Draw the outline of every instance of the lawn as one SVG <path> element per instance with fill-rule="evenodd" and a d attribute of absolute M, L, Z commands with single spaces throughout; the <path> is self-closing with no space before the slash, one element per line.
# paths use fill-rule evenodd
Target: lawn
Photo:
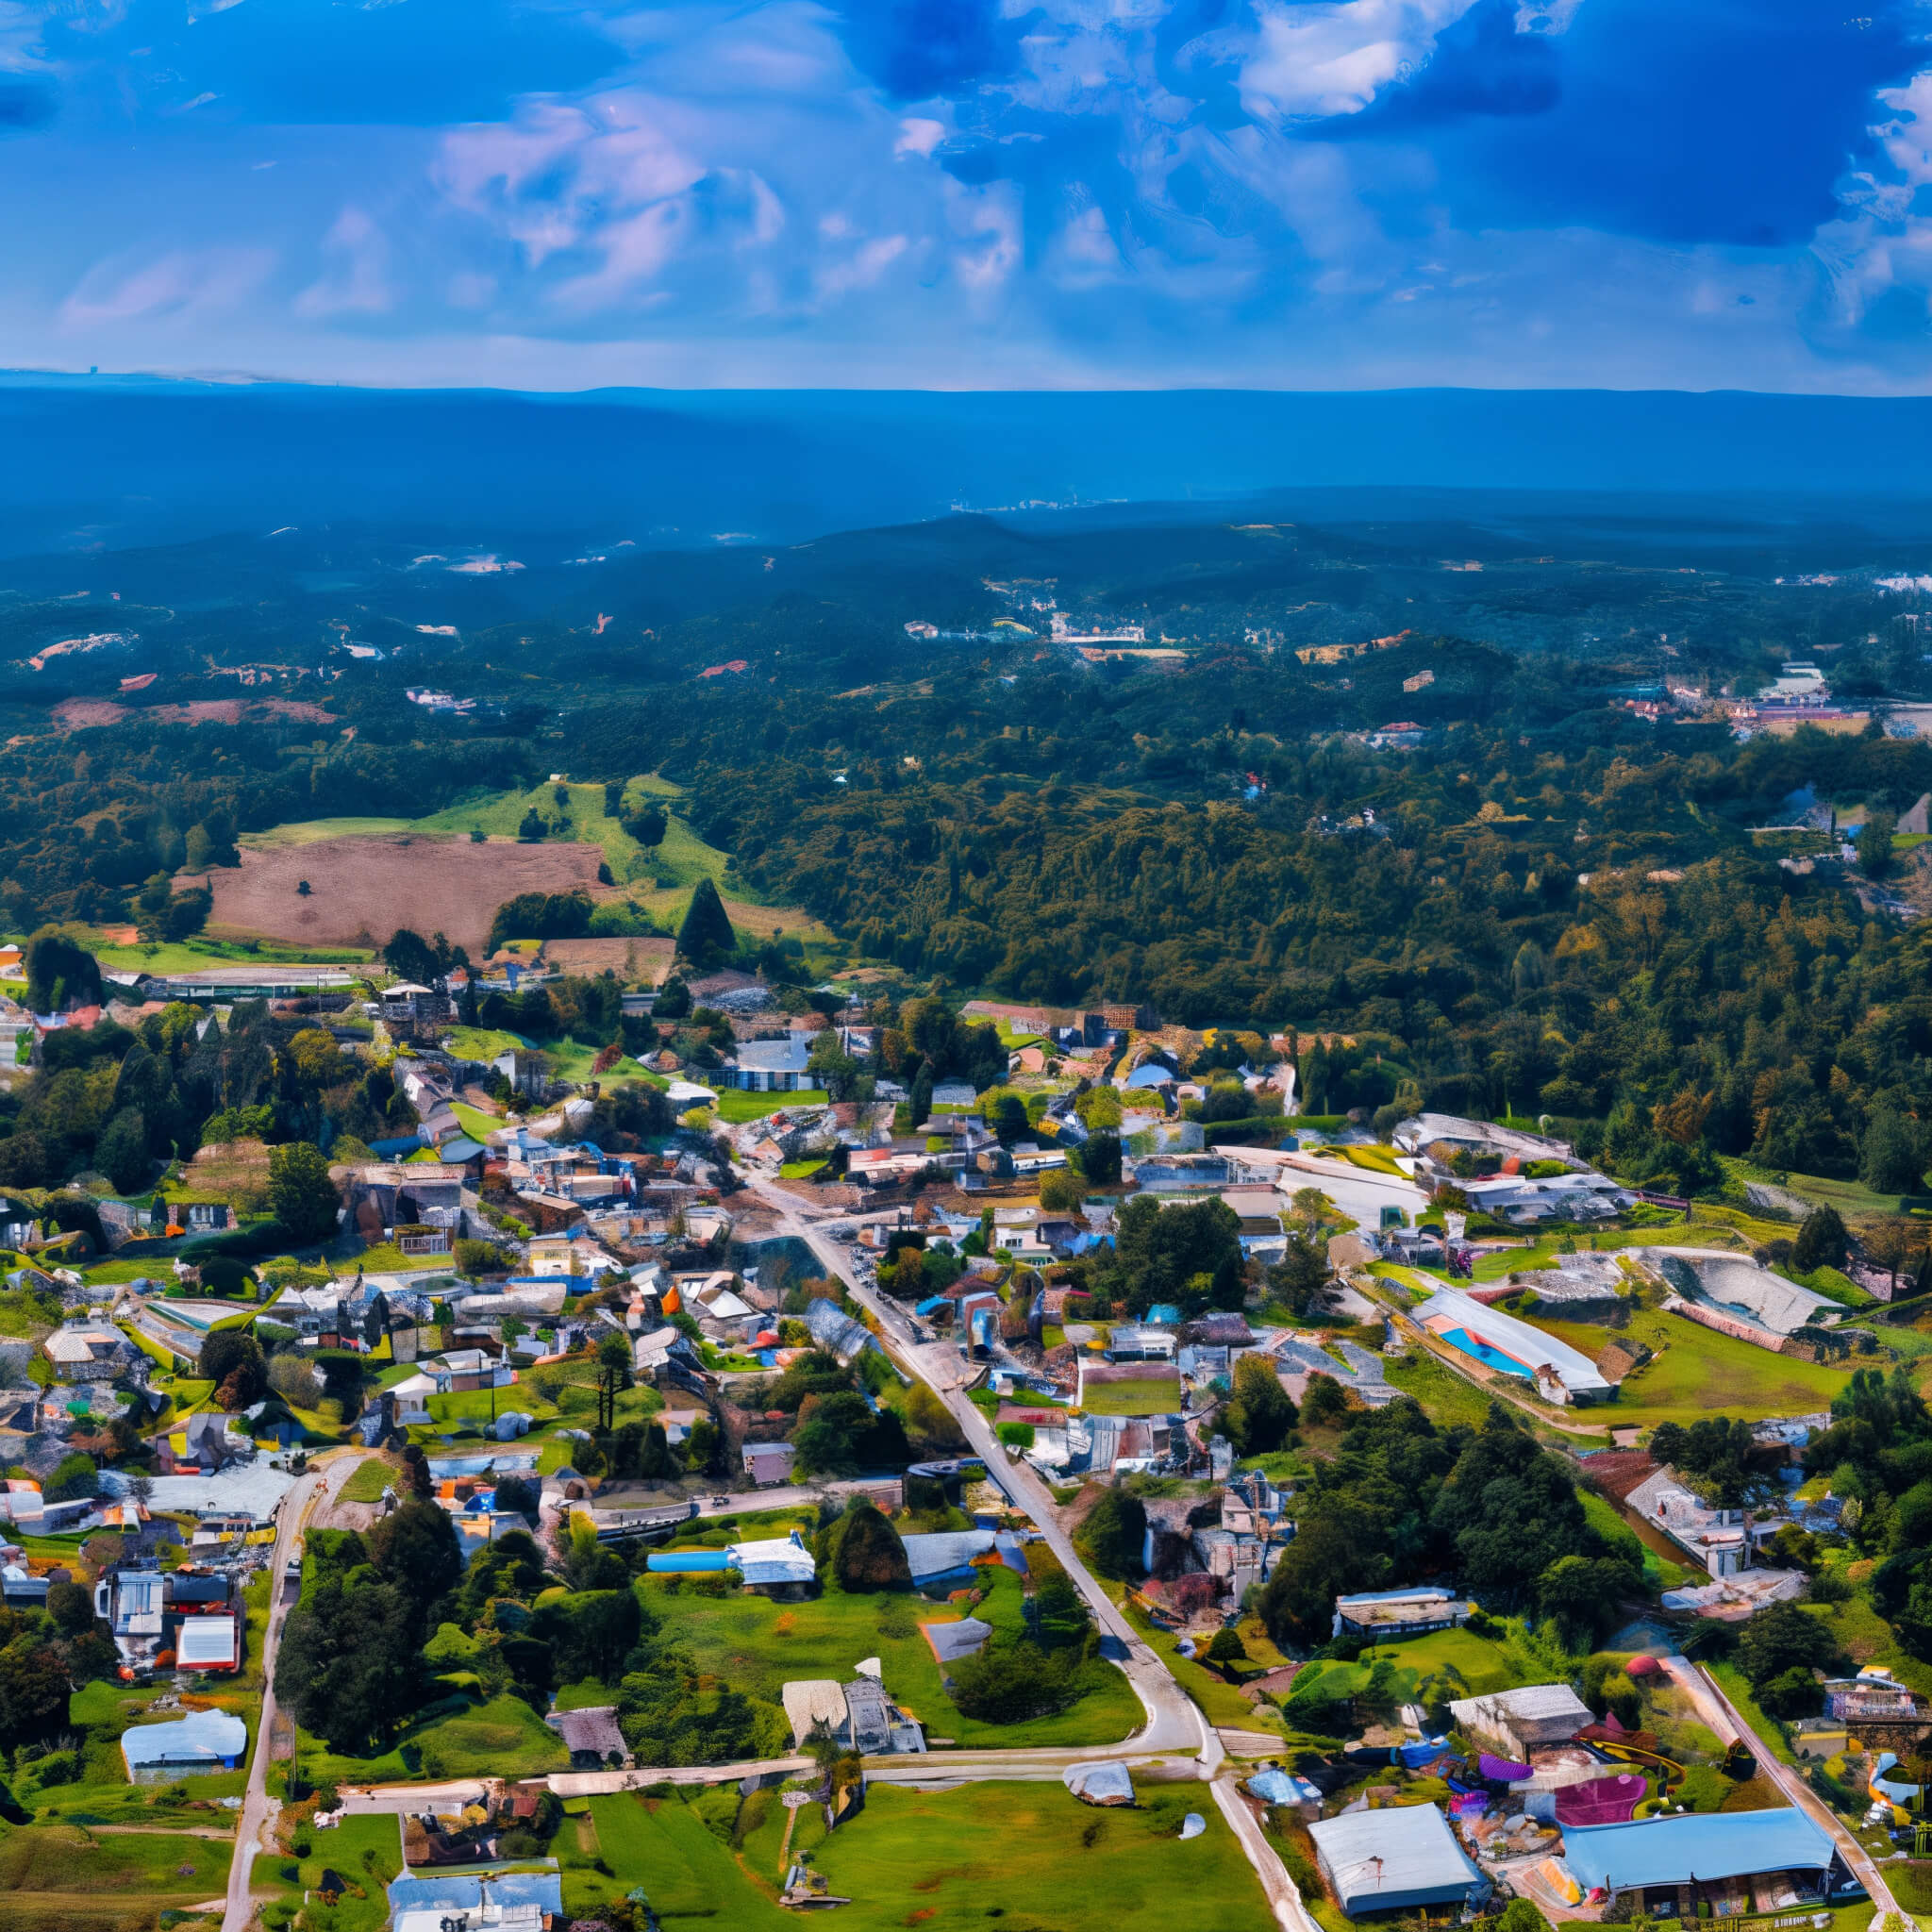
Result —
<path fill-rule="evenodd" d="M 1386 1361 L 1384 1374 L 1391 1384 L 1416 1400 L 1438 1425 L 1451 1428 L 1460 1424 L 1478 1428 L 1486 1418 L 1492 1399 L 1489 1393 L 1465 1380 L 1433 1356 L 1412 1345 L 1407 1357 Z"/>
<path fill-rule="evenodd" d="M 364 963 L 373 956 L 366 950 L 340 947 L 301 948 L 270 941 L 230 941 L 201 936 L 188 942 L 122 943 L 104 938 L 105 927 L 69 924 L 60 928 L 94 955 L 102 967 L 168 975 L 192 974 L 215 966 L 304 964 L 356 966 Z M 24 943 L 25 934 L 12 937 Z"/>
<path fill-rule="evenodd" d="M 1108 1664 L 1088 1665 L 1093 1688 L 1069 1709 L 1058 1715 L 1006 1726 L 983 1723 L 959 1714 L 945 1692 L 939 1668 L 918 1624 L 948 1619 L 959 1613 L 904 1594 L 849 1595 L 833 1589 L 812 1602 L 786 1606 L 742 1593 L 709 1599 L 687 1590 L 673 1597 L 658 1583 L 645 1588 L 644 1600 L 705 1669 L 746 1691 L 777 1703 L 785 1681 L 808 1677 L 848 1679 L 861 1658 L 879 1657 L 888 1692 L 924 1724 L 929 1736 L 950 1738 L 962 1746 L 1083 1744 L 1113 1744 L 1141 1727 L 1142 1709 L 1125 1677 Z M 988 1600 L 972 1612 L 1003 1631 L 1024 1625 L 1024 1589 L 1016 1574 L 990 1567 L 979 1574 L 991 1580 Z"/>
<path fill-rule="evenodd" d="M 447 1037 L 450 1050 L 461 1058 L 488 1062 L 512 1048 L 528 1049 L 533 1043 L 524 1037 L 506 1030 L 482 1027 L 457 1026 L 451 1029 Z"/>
<path fill-rule="evenodd" d="M 451 1103 L 451 1109 L 466 1132 L 480 1142 L 487 1141 L 488 1135 L 501 1129 L 505 1124 L 502 1118 L 485 1112 L 464 1102 L 457 1101 Z"/>
<path fill-rule="evenodd" d="M 1174 1380 L 1138 1379 L 1089 1384 L 1082 1394 L 1082 1404 L 1087 1413 L 1131 1417 L 1158 1415 L 1178 1412 L 1184 1404 L 1180 1384 Z"/>
<path fill-rule="evenodd" d="M 1752 1419 L 1826 1410 L 1848 1378 L 1848 1372 L 1777 1354 L 1661 1311 L 1639 1310 L 1620 1331 L 1585 1324 L 1537 1320 L 1534 1324 L 1592 1357 L 1614 1339 L 1641 1340 L 1651 1347 L 1654 1358 L 1623 1382 L 1616 1401 L 1590 1414 L 1611 1425 L 1652 1424 L 1668 1420 L 1686 1424 L 1714 1413 L 1737 1413 Z"/>
<path fill-rule="evenodd" d="M 862 1932 L 1008 1924 L 1060 1932 L 1106 1932 L 1171 1918 L 1180 1897 L 1191 1932 L 1263 1932 L 1274 1924 L 1252 1871 L 1204 1785 L 1143 1786 L 1134 1810 L 1091 1811 L 1055 1783 L 977 1783 L 939 1794 L 874 1785 L 861 1810 L 828 1837 L 815 1809 L 800 1811 L 792 1848 L 811 1850 L 833 1892 L 854 1902 L 839 1909 L 839 1924 Z M 623 1890 L 641 1888 L 665 1922 L 703 1916 L 736 1928 L 780 1927 L 791 1920 L 774 1903 L 787 1815 L 773 1793 L 763 1791 L 741 1805 L 726 1790 L 691 1799 L 618 1796 L 591 1799 L 589 1818 L 559 1833 L 567 1912 L 582 1916 Z M 1208 1830 L 1183 1844 L 1176 1834 L 1188 1810 L 1200 1811 Z M 730 1830 L 731 1845 L 706 1826 L 707 1814 Z M 602 1857 L 609 1876 L 591 1873 L 590 1857 Z"/>
<path fill-rule="evenodd" d="M 730 1124 L 739 1124 L 762 1118 L 787 1108 L 807 1108 L 824 1105 L 829 1101 L 829 1094 L 820 1090 L 805 1090 L 792 1092 L 780 1091 L 759 1092 L 728 1088 L 720 1090 L 716 1111 L 722 1121 Z"/>
<path fill-rule="evenodd" d="M 1424 1677 L 1452 1667 L 1465 1682 L 1471 1694 L 1481 1695 L 1513 1688 L 1525 1681 L 1505 1647 L 1463 1628 L 1436 1632 L 1395 1644 L 1382 1643 L 1376 1647 L 1377 1655 L 1388 1655 Z"/>
<path fill-rule="evenodd" d="M 359 1504 L 373 1504 L 379 1502 L 384 1491 L 395 1481 L 396 1471 L 381 1457 L 370 1457 L 360 1463 L 341 1492 L 341 1500 Z"/>
<path fill-rule="evenodd" d="M 303 1857 L 281 1854 L 257 1856 L 251 1873 L 251 1890 L 258 1897 L 275 1900 L 263 1909 L 264 1923 L 272 1927 L 291 1922 L 307 1891 L 316 1892 L 303 1920 L 306 1932 L 381 1932 L 389 1920 L 386 1887 L 402 1870 L 400 1820 L 392 1816 L 352 1816 L 334 1828 L 309 1833 L 310 1855 Z M 325 1873 L 331 1871 L 349 1881 L 356 1890 L 343 1894 L 334 1907 L 325 1906 L 318 1897 Z"/>
<path fill-rule="evenodd" d="M 1117 1583 L 1103 1584 L 1136 1630 L 1160 1657 L 1180 1686 L 1213 1725 L 1257 1731 L 1280 1730 L 1279 1719 L 1268 1706 L 1252 1706 L 1237 1687 L 1222 1678 L 1218 1672 L 1179 1655 L 1176 1635 L 1149 1621 L 1126 1601 L 1125 1588 Z"/>
<path fill-rule="evenodd" d="M 527 1702 L 506 1694 L 480 1706 L 464 1699 L 464 1707 L 443 1712 L 405 1727 L 395 1746 L 376 1757 L 358 1758 L 332 1754 L 320 1740 L 302 1734 L 300 1767 L 305 1781 L 366 1782 L 402 1781 L 418 1776 L 433 1780 L 483 1776 L 525 1777 L 568 1768 L 568 1754 L 557 1734 L 544 1726 Z"/>
<path fill-rule="evenodd" d="M 0 1839 L 0 1925 L 42 1928 L 58 1921 L 64 1900 L 83 1898 L 92 1907 L 137 1898 L 147 1904 L 189 1904 L 222 1895 L 226 1887 L 233 1841 L 172 1832 L 119 1832 L 98 1836 L 79 1824 L 17 1826 Z"/>
<path fill-rule="evenodd" d="M 403 819 L 376 817 L 342 817 L 282 824 L 264 832 L 242 834 L 236 843 L 252 849 L 270 850 L 301 846 L 331 839 L 358 836 L 383 836 L 410 830 L 412 822 Z"/>

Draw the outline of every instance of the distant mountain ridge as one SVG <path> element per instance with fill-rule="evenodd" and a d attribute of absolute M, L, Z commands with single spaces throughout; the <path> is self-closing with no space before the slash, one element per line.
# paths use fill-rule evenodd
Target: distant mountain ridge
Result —
<path fill-rule="evenodd" d="M 1273 491 L 1355 489 L 1763 493 L 1802 497 L 1932 498 L 1932 400 L 1722 392 L 1536 391 L 1016 392 L 600 391 L 567 395 L 464 391 L 409 391 L 118 377 L 58 378 L 14 371 L 0 376 L 0 546 L 8 553 L 177 541 L 308 520 L 406 518 L 449 525 L 478 519 L 658 545 L 738 540 L 793 542 L 828 531 L 911 522 L 967 508 L 1249 498 Z"/>

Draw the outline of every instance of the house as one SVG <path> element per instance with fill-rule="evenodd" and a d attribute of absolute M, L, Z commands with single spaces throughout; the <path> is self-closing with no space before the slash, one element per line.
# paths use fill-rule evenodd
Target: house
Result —
<path fill-rule="evenodd" d="M 747 1441 L 742 1448 L 742 1462 L 745 1473 L 758 1488 L 787 1484 L 791 1481 L 796 1452 L 791 1443 L 782 1441 L 765 1442 Z"/>
<path fill-rule="evenodd" d="M 243 1719 L 223 1709 L 197 1710 L 175 1722 L 135 1726 L 123 1733 L 121 1743 L 129 1781 L 138 1784 L 173 1782 L 180 1777 L 239 1768 L 246 1755 L 248 1733 Z"/>
<path fill-rule="evenodd" d="M 388 1888 L 391 1932 L 550 1932 L 564 1924 L 560 1874 L 556 1872 L 493 1872 L 477 1874 L 400 1877 Z"/>
<path fill-rule="evenodd" d="M 1466 1623 L 1476 1607 L 1471 1601 L 1455 1598 L 1440 1588 L 1426 1586 L 1399 1591 L 1365 1593 L 1336 1598 L 1332 1636 L 1361 1635 L 1389 1640 L 1457 1627 Z"/>
<path fill-rule="evenodd" d="M 68 1318 L 64 1325 L 47 1337 L 42 1345 L 57 1382 L 66 1384 L 117 1380 L 140 1365 L 144 1372 L 147 1357 L 115 1326 L 102 1315 L 87 1314 Z"/>
<path fill-rule="evenodd" d="M 1611 1399 L 1616 1391 L 1593 1360 L 1528 1323 L 1506 1314 L 1457 1291 L 1445 1289 L 1435 1294 L 1415 1312 L 1413 1319 L 1432 1335 L 1486 1369 L 1530 1382 L 1537 1396 L 1557 1405 L 1591 1404 Z"/>
<path fill-rule="evenodd" d="M 733 1544 L 722 1550 L 710 1549 L 656 1552 L 646 1557 L 647 1571 L 659 1574 L 714 1574 L 736 1571 L 744 1589 L 795 1597 L 817 1589 L 815 1557 L 795 1530 L 789 1538 L 762 1540 Z"/>
<path fill-rule="evenodd" d="M 1451 1702 L 1449 1707 L 1457 1724 L 1471 1736 L 1489 1744 L 1497 1755 L 1518 1762 L 1527 1761 L 1534 1748 L 1571 1741 L 1578 1732 L 1593 1723 L 1593 1715 L 1567 1683 L 1528 1686 Z"/>
<path fill-rule="evenodd" d="M 748 1041 L 739 1045 L 735 1057 L 725 1061 L 720 1073 L 724 1084 L 741 1090 L 761 1091 L 811 1090 L 817 1083 L 807 1068 L 811 1041 L 800 1034 L 776 1041 Z"/>
<path fill-rule="evenodd" d="M 1177 1334 L 1172 1328 L 1122 1324 L 1112 1326 L 1106 1354 L 1109 1361 L 1174 1361 L 1177 1345 Z"/>
<path fill-rule="evenodd" d="M 1781 1526 L 1777 1521 L 1753 1523 L 1751 1513 L 1741 1508 L 1722 1508 L 1707 1503 L 1673 1470 L 1665 1466 L 1645 1476 L 1624 1498 L 1625 1507 L 1663 1532 L 1716 1580 L 1754 1571 L 1759 1547 Z"/>
<path fill-rule="evenodd" d="M 110 1633 L 125 1665 L 136 1670 L 151 1669 L 160 1650 L 165 1612 L 164 1579 L 158 1569 L 124 1568 L 108 1573 L 95 1586 L 94 1600 L 95 1616 L 108 1622 Z"/>
<path fill-rule="evenodd" d="M 1411 1911 L 1433 1906 L 1462 1907 L 1483 1875 L 1464 1853 L 1439 1807 L 1424 1803 L 1346 1814 L 1308 1825 L 1322 1876 L 1344 1915 L 1354 1918 L 1367 1912 Z"/>

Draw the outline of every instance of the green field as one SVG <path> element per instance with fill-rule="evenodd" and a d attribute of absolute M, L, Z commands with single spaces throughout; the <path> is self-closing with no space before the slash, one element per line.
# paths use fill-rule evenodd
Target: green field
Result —
<path fill-rule="evenodd" d="M 413 828 L 411 820 L 379 817 L 341 817 L 283 824 L 264 832 L 242 834 L 237 841 L 238 845 L 259 850 L 296 848 L 336 838 L 358 836 L 379 836 L 405 832 Z"/>
<path fill-rule="evenodd" d="M 107 939 L 102 926 L 68 922 L 59 929 L 94 954 L 102 967 L 170 975 L 193 974 L 216 966 L 267 966 L 278 964 L 360 965 L 373 958 L 366 950 L 341 947 L 301 948 L 268 940 L 242 941 L 201 937 L 180 942 L 125 943 Z M 0 935 L 17 943 L 25 943 L 26 933 Z"/>
<path fill-rule="evenodd" d="M 840 1924 L 872 1932 L 910 1925 L 939 1932 L 1004 1924 L 1031 1932 L 1108 1932 L 1174 1921 L 1195 1932 L 1266 1932 L 1274 1924 L 1254 1874 L 1204 1785 L 1141 1785 L 1135 1809 L 1101 1812 L 1086 1807 L 1055 1783 L 977 1783 L 946 1793 L 924 1793 L 874 1784 L 861 1810 L 827 1836 L 814 1808 L 800 1811 L 792 1849 L 808 1848 L 834 1893 L 853 1900 L 837 1911 Z M 699 1915 L 737 1928 L 777 1927 L 791 1921 L 774 1904 L 786 1812 L 770 1792 L 739 1806 L 733 1793 L 713 1792 L 691 1803 L 620 1796 L 591 1800 L 585 1838 L 610 1869 L 608 1879 L 575 1857 L 565 1865 L 565 1908 L 582 1916 L 614 1894 L 640 1886 L 667 1923 Z M 1176 1834 L 1188 1810 L 1202 1813 L 1206 1833 L 1183 1844 Z M 730 1830 L 730 1846 L 706 1826 L 706 1812 Z"/>
<path fill-rule="evenodd" d="M 674 1597 L 657 1584 L 646 1588 L 643 1598 L 700 1665 L 743 1690 L 776 1702 L 786 1680 L 814 1677 L 849 1678 L 861 1658 L 879 1657 L 888 1691 L 924 1724 L 929 1736 L 948 1737 L 964 1746 L 1115 1743 L 1140 1727 L 1142 1708 L 1124 1675 L 1107 1664 L 1089 1665 L 1093 1689 L 1060 1714 L 1012 1725 L 989 1724 L 961 1716 L 945 1693 L 938 1665 L 918 1628 L 920 1621 L 942 1621 L 958 1613 L 904 1594 L 851 1596 L 833 1589 L 812 1602 L 785 1606 L 744 1593 L 708 1599 L 687 1590 Z M 1024 1624 L 1024 1589 L 1010 1570 L 987 1568 L 978 1573 L 991 1583 L 987 1600 L 973 1612 L 999 1629 L 1018 1631 Z"/>
<path fill-rule="evenodd" d="M 269 1904 L 268 1913 L 286 1912 L 291 1920 L 301 1907 L 305 1891 L 316 1893 L 302 1920 L 305 1932 L 381 1932 L 390 1920 L 385 1888 L 402 1870 L 400 1821 L 393 1816 L 356 1816 L 326 1831 L 311 1832 L 309 1856 L 262 1855 L 256 1857 L 250 1874 L 251 1890 Z M 349 1881 L 354 1890 L 343 1894 L 333 1907 L 323 1905 L 319 1895 L 325 1874 L 331 1870 Z M 265 1924 L 276 1923 L 265 1913 Z"/>
<path fill-rule="evenodd" d="M 371 1457 L 360 1463 L 341 1492 L 341 1500 L 353 1503 L 373 1504 L 380 1501 L 383 1491 L 395 1480 L 396 1471 L 380 1457 Z"/>
<path fill-rule="evenodd" d="M 1087 1384 L 1081 1401 L 1088 1413 L 1133 1417 L 1178 1412 L 1183 1405 L 1183 1394 L 1178 1381 L 1138 1378 L 1114 1382 Z"/>
<path fill-rule="evenodd" d="M 147 1905 L 188 1904 L 223 1895 L 226 1886 L 233 1846 L 230 1839 L 208 1839 L 177 1832 L 119 1832 L 95 1834 L 83 1825 L 62 1824 L 16 1827 L 0 1837 L 0 1902 L 14 1915 L 39 1908 L 48 1924 L 58 1919 L 62 1900 L 83 1898 L 94 1906 L 138 1900 Z"/>
<path fill-rule="evenodd" d="M 735 1124 L 760 1119 L 787 1108 L 808 1108 L 826 1104 L 830 1096 L 821 1090 L 805 1090 L 792 1092 L 758 1092 L 728 1088 L 720 1090 L 716 1113 L 724 1123 Z"/>
<path fill-rule="evenodd" d="M 530 1776 L 568 1768 L 568 1754 L 557 1734 L 546 1727 L 526 1702 L 506 1694 L 488 1702 L 406 1726 L 394 1747 L 374 1758 L 354 1758 L 330 1753 L 321 1740 L 301 1735 L 300 1769 L 305 1781 L 367 1782 L 401 1781 L 419 1776 L 433 1780 L 483 1776 Z"/>
<path fill-rule="evenodd" d="M 1616 1401 L 1588 1414 L 1610 1425 L 1652 1424 L 1668 1420 L 1686 1424 L 1714 1413 L 1731 1413 L 1754 1419 L 1825 1410 L 1848 1378 L 1848 1372 L 1779 1355 L 1659 1310 L 1633 1312 L 1625 1328 L 1616 1330 L 1582 1324 L 1538 1320 L 1534 1324 L 1592 1357 L 1613 1339 L 1634 1339 L 1649 1344 L 1655 1357 L 1622 1383 Z"/>

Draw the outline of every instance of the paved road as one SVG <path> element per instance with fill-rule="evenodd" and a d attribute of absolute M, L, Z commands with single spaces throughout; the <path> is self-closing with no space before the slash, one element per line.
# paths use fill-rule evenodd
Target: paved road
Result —
<path fill-rule="evenodd" d="M 848 1256 L 820 1229 L 798 1220 L 791 1198 L 767 1181 L 755 1177 L 746 1184 L 777 1215 L 782 1230 L 805 1241 L 829 1273 L 842 1280 L 854 1300 L 877 1318 L 891 1357 L 935 1390 L 1005 1492 L 1031 1518 L 1085 1598 L 1103 1632 L 1114 1641 L 1108 1647 L 1141 1702 L 1147 1721 L 1141 1731 L 1108 1754 L 1183 1752 L 1197 1756 L 1204 1774 L 1212 1777 L 1225 1753 L 1220 1739 L 1159 1658 L 1088 1571 L 1058 1522 L 1051 1492 L 1029 1465 L 1009 1461 L 982 1413 L 966 1397 L 963 1385 L 973 1373 L 950 1342 L 922 1342 L 902 1308 L 856 1280 Z"/>
<path fill-rule="evenodd" d="M 340 1453 L 300 1477 L 286 1494 L 279 1513 L 277 1537 L 271 1558 L 272 1591 L 270 1619 L 262 1648 L 263 1703 L 242 1807 L 239 1819 L 222 1932 L 245 1932 L 255 1910 L 249 1890 L 253 1862 L 274 1808 L 266 1791 L 270 1740 L 277 1708 L 273 1685 L 275 1660 L 289 1604 L 292 1599 L 282 1584 L 283 1570 L 312 1511 L 343 1485 L 363 1458 L 358 1454 Z"/>
<path fill-rule="evenodd" d="M 1754 1752 L 1759 1771 L 1779 1788 L 1789 1803 L 1802 1809 L 1831 1835 L 1845 1864 L 1866 1888 L 1878 1916 L 1900 1909 L 1876 1863 L 1845 1825 L 1792 1768 L 1785 1764 L 1755 1731 L 1707 1671 L 1677 1655 L 1659 1659 L 1674 1682 L 1688 1691 L 1704 1721 L 1726 1742 L 1740 1740 Z"/>

